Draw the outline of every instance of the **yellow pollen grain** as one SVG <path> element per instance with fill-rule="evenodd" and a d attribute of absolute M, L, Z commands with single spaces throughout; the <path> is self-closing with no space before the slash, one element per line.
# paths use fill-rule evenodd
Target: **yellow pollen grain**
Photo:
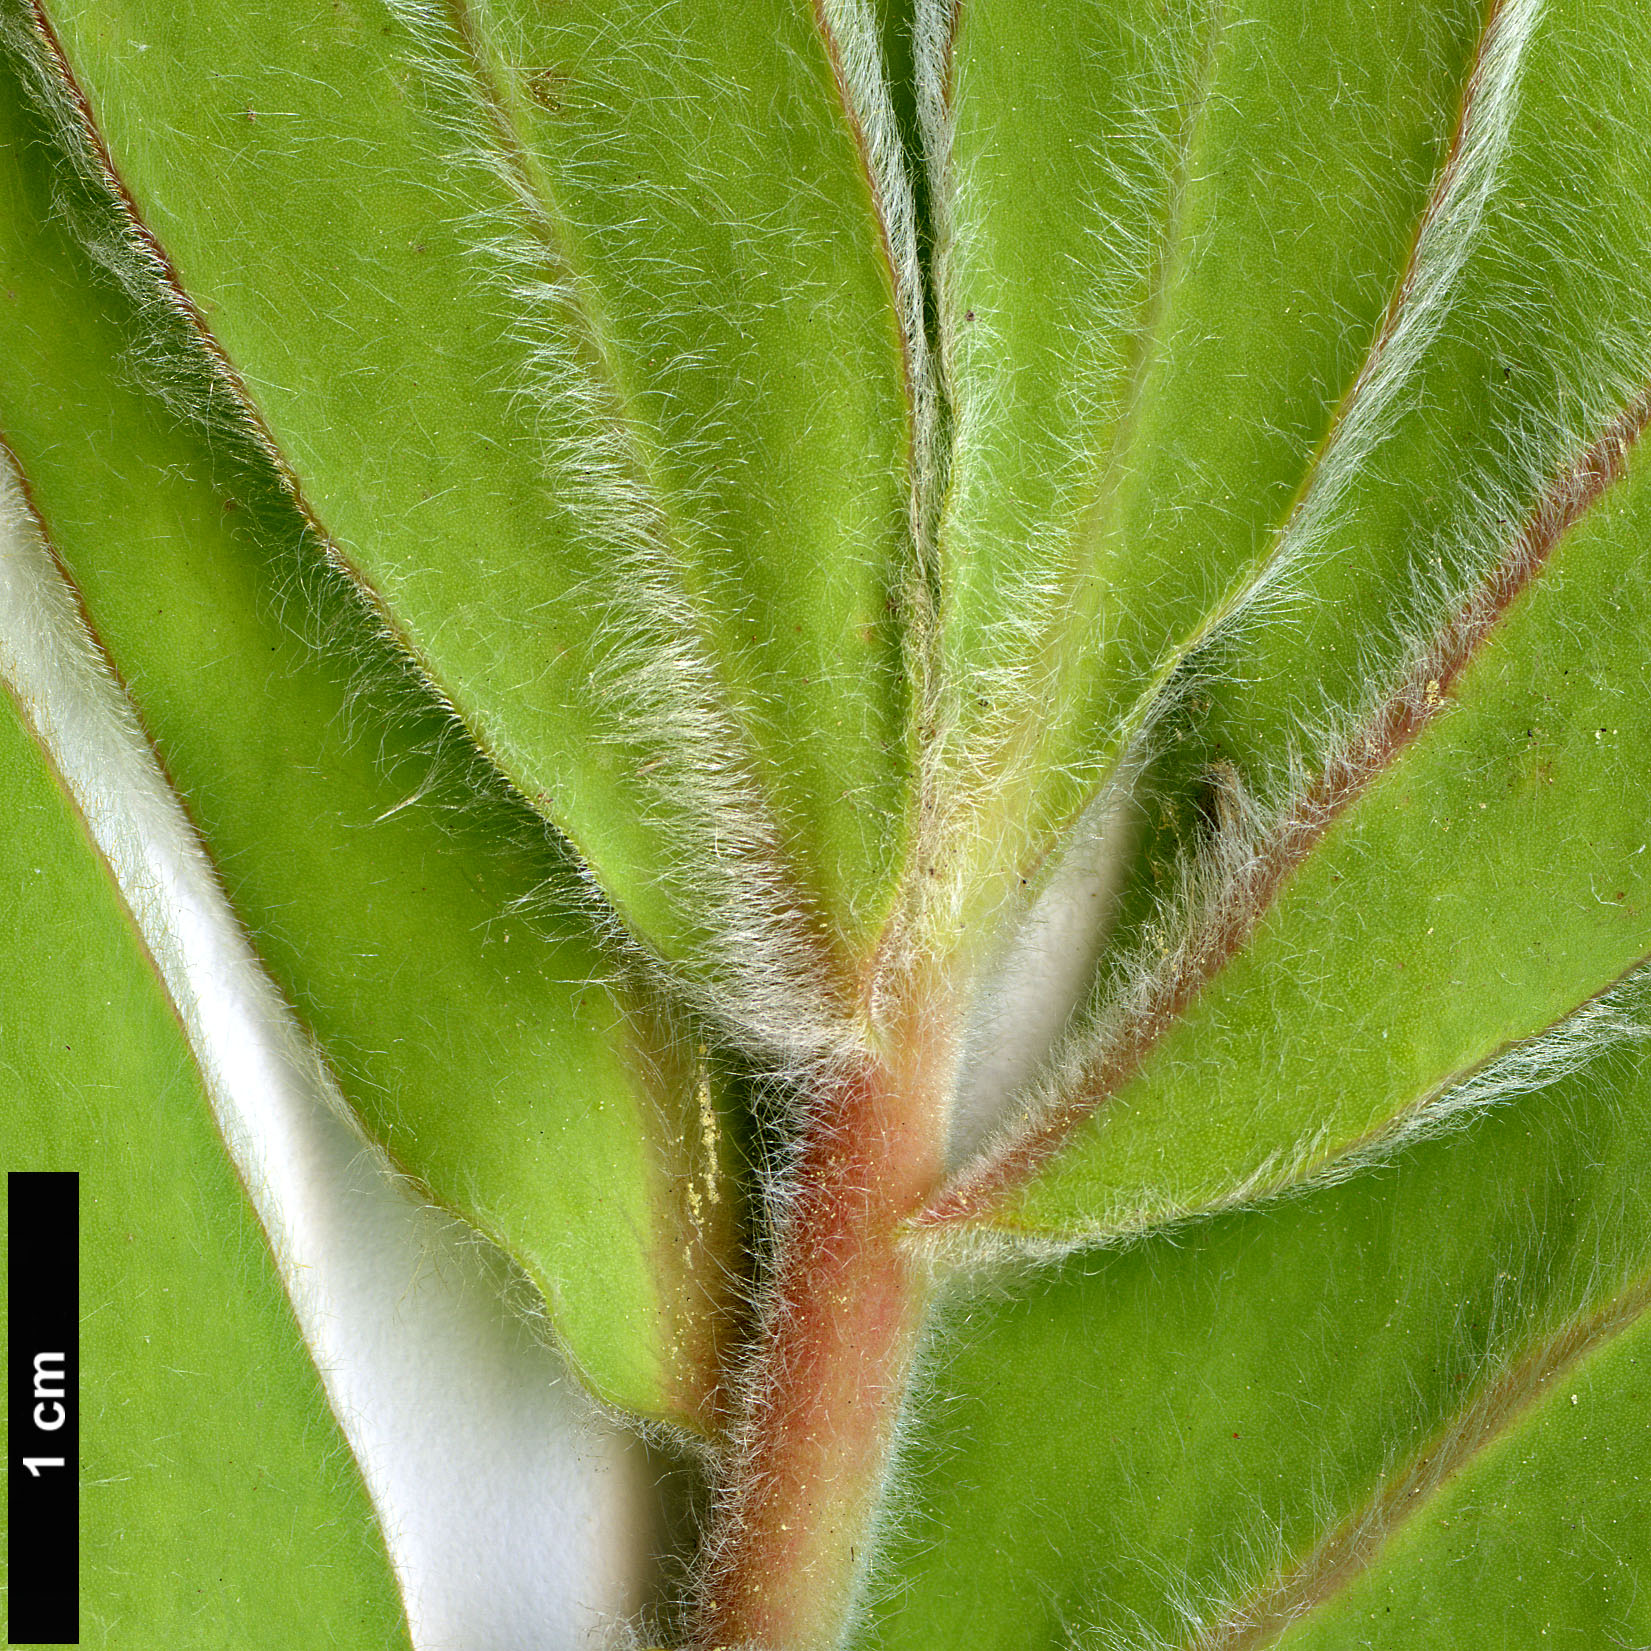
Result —
<path fill-rule="evenodd" d="M 708 1074 L 702 1065 L 696 1087 L 696 1097 L 699 1109 L 702 1144 L 706 1159 L 704 1170 L 706 1197 L 714 1205 L 719 1199 L 716 1171 L 719 1138 L 718 1123 L 712 1100 Z"/>

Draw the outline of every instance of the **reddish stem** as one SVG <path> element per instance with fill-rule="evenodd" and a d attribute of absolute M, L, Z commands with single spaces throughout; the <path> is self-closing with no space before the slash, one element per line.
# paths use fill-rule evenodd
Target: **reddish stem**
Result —
<path fill-rule="evenodd" d="M 744 1427 L 725 1480 L 694 1644 L 703 1651 L 756 1645 L 776 1651 L 821 1651 L 836 1643 L 853 1605 L 894 1443 L 895 1430 L 931 1292 L 928 1268 L 901 1243 L 900 1230 L 932 1190 L 942 1169 L 941 1105 L 918 1071 L 903 1079 L 887 1066 L 870 1061 L 821 1087 L 803 1142 L 793 1205 L 786 1215 L 763 1335 L 748 1382 Z"/>

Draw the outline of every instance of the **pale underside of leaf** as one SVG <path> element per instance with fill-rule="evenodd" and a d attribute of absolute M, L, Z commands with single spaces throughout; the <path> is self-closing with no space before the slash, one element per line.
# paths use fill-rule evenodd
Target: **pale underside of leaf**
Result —
<path fill-rule="evenodd" d="M 417 1644 L 515 1645 L 549 1626 L 571 1646 L 638 1607 L 648 1578 L 651 1496 L 635 1446 L 602 1425 L 549 1351 L 502 1301 L 510 1270 L 413 1197 L 359 1136 L 329 1074 L 261 971 L 126 704 L 81 625 L 70 590 L 53 567 L 8 466 L 0 507 L 0 669 L 107 863 L 183 1027 L 221 1135 L 267 1236 L 277 1269 L 378 1511 Z"/>
<path fill-rule="evenodd" d="M 11 295 L 0 324 L 14 373 L 0 388 L 0 426 L 28 465 L 34 498 L 91 621 L 205 838 L 265 963 L 324 1049 L 363 1124 L 432 1199 L 472 1220 L 522 1263 L 546 1295 L 565 1350 L 604 1398 L 703 1431 L 714 1425 L 717 1344 L 730 1326 L 737 1200 L 726 1128 L 704 1122 L 709 1073 L 692 1033 L 595 938 L 568 870 L 531 814 L 474 784 L 439 708 L 420 696 L 346 590 L 329 581 L 297 515 L 281 506 L 255 454 L 238 464 L 126 379 L 126 354 L 145 333 L 121 295 L 101 285 L 51 215 L 44 136 L 10 102 L 0 114 L 0 188 L 6 201 L 0 277 Z M 56 373 L 73 386 L 47 398 L 27 390 Z M 388 719 L 372 741 L 358 731 L 370 715 Z M 319 649 L 289 628 L 295 613 Z"/>
<path fill-rule="evenodd" d="M 155 220 L 174 282 L 218 343 L 233 393 L 249 401 L 339 555 L 373 584 L 481 741 L 530 799 L 568 828 L 632 929 L 756 1039 L 806 1054 L 839 1044 L 862 1009 L 852 961 L 876 936 L 894 841 L 880 827 L 899 791 L 898 629 L 888 619 L 909 580 L 913 374 L 900 366 L 898 306 L 873 198 L 841 100 L 807 101 L 832 85 L 825 47 L 785 48 L 751 73 L 776 75 L 820 195 L 790 195 L 800 219 L 790 290 L 820 288 L 813 328 L 799 305 L 726 315 L 728 292 L 698 312 L 706 337 L 684 339 L 678 291 L 703 292 L 708 272 L 661 266 L 660 314 L 614 305 L 635 291 L 625 227 L 591 216 L 585 178 L 599 156 L 579 127 L 600 107 L 568 80 L 567 60 L 627 101 L 645 146 L 630 191 L 727 240 L 757 304 L 787 244 L 766 223 L 723 220 L 673 196 L 681 177 L 723 188 L 702 160 L 647 149 L 645 90 L 666 65 L 624 55 L 604 66 L 615 20 L 401 12 L 355 70 L 361 87 L 411 75 L 412 95 L 356 97 L 329 142 L 401 153 L 431 214 L 458 190 L 465 214 L 439 237 L 465 267 L 460 290 L 432 288 L 430 266 L 395 257 L 405 315 L 444 314 L 460 337 L 497 323 L 491 345 L 442 342 L 397 381 L 414 414 L 459 426 L 464 454 L 395 438 L 349 379 L 316 365 L 291 378 L 294 352 L 337 353 L 354 318 L 370 323 L 378 354 L 407 353 L 383 333 L 378 283 L 354 273 L 363 251 L 347 244 L 330 266 L 372 314 L 300 304 L 284 326 L 279 296 L 305 284 L 290 266 L 308 255 L 303 235 L 270 245 L 262 294 L 227 278 L 200 203 L 165 190 L 160 151 L 200 144 L 214 117 L 188 103 L 136 127 L 128 98 L 168 106 L 188 60 L 211 50 L 217 79 L 266 80 L 290 101 L 316 103 L 316 90 L 279 62 L 230 69 L 224 55 L 255 51 L 249 18 L 213 47 L 183 31 L 164 57 L 114 51 L 63 7 L 52 73 L 93 86 L 66 111 L 93 132 L 135 223 Z M 762 31 L 733 31 L 690 6 L 669 44 L 731 108 L 705 128 L 733 172 L 774 193 L 772 160 L 751 164 L 745 88 L 697 50 L 760 49 Z M 780 387 L 805 401 L 813 443 L 896 439 L 889 463 L 840 465 L 854 493 L 786 490 L 788 465 L 770 464 L 757 491 L 740 486 L 761 448 L 795 453 L 784 423 L 761 422 Z M 849 402 L 817 371 L 749 378 L 743 325 L 766 329 L 784 353 L 849 339 L 871 373 Z M 286 224 L 310 230 L 302 196 L 319 154 L 276 148 L 253 171 L 222 174 L 231 191 L 287 190 Z M 750 512 L 757 545 L 818 527 L 824 540 L 774 566 L 725 536 L 719 517 Z M 416 198 L 368 191 L 358 213 L 401 234 Z M 447 497 L 466 466 L 499 482 L 478 513 Z M 393 462 L 352 464 L 344 434 L 394 453 Z M 350 468 L 383 498 L 369 529 L 360 488 L 339 485 Z M 514 55 L 547 31 L 552 64 L 540 69 Z M 797 679 L 783 702 L 764 688 L 759 664 Z M 433 559 L 448 533 L 464 548 L 456 566 Z M 865 397 L 883 362 L 894 397 Z M 536 553 L 494 554 L 526 533 Z M 844 734 L 815 722 L 829 700 Z M 871 182 L 893 175 L 872 146 Z M 309 267 L 328 267 L 331 248 L 314 247 Z"/>

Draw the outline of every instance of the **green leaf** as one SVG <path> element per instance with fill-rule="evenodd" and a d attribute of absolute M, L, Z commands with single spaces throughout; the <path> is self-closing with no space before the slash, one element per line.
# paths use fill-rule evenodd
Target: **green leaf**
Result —
<path fill-rule="evenodd" d="M 333 0 L 303 12 L 206 0 L 180 18 L 122 0 L 0 0 L 0 27 L 42 130 L 0 195 L 0 341 L 19 366 L 0 394 L 43 519 L 198 818 L 259 947 L 380 1140 L 534 1269 L 592 1385 L 645 1418 L 715 1415 L 717 1442 L 656 1507 L 641 1450 L 541 1451 L 540 1414 L 500 1432 L 462 1402 L 498 1358 L 442 1366 L 447 1422 L 413 1433 L 393 1407 L 362 1454 L 419 1638 L 557 1643 L 601 1614 L 611 1641 L 703 1651 L 1212 1651 L 1645 1642 L 1644 1366 L 1651 1301 L 1651 804 L 1647 791 L 1651 380 L 1651 17 L 1633 0 L 1091 0 L 1043 10 L 988 0 L 832 0 L 731 10 L 705 1 Z M 396 1306 L 320 1315 L 281 1262 L 335 1393 L 334 1329 L 417 1366 Z M 718 1338 L 692 1295 L 722 1260 L 740 1335 Z M 578 1399 L 546 1356 L 501 1370 L 513 1393 Z M 380 1469 L 434 1448 L 430 1496 L 384 1497 Z M 702 1177 L 738 1142 L 755 1189 L 736 1233 L 729 1185 Z M 478 1469 L 441 1478 L 448 1430 L 479 1440 Z M 420 1617 L 421 1585 L 458 1576 L 448 1618 Z M 652 1559 L 674 1588 L 641 1606 Z"/>
<path fill-rule="evenodd" d="M 939 229 L 940 339 L 956 429 L 940 541 L 945 590 L 942 650 L 953 693 L 950 761 L 984 853 L 1029 878 L 1138 733 L 1150 695 L 1216 621 L 1265 553 L 1372 348 L 1449 142 L 1484 9 L 1470 0 L 1425 9 L 1393 3 L 1159 5 L 1148 0 L 1035 12 L 996 0 L 926 9 L 931 188 Z"/>
<path fill-rule="evenodd" d="M 1651 385 L 1651 226 L 1643 208 L 1651 182 L 1651 155 L 1637 133 L 1645 94 L 1636 65 L 1651 46 L 1651 20 L 1632 4 L 1585 6 L 1504 0 L 1489 15 L 1460 133 L 1385 337 L 1283 532 L 1257 595 L 1290 613 L 1288 624 L 1231 627 L 1218 667 L 1246 685 L 1216 698 L 1200 736 L 1221 748 L 1254 788 L 1267 790 L 1289 744 L 1301 750 L 1334 719 L 1359 716 L 1469 589 L 1504 555 L 1513 529 L 1538 517 L 1556 484 Z M 1582 144 L 1597 156 L 1582 173 L 1573 164 Z"/>
<path fill-rule="evenodd" d="M 245 1192 L 236 1180 L 179 1023 L 108 874 L 8 697 L 0 696 L 0 971 L 6 979 L 6 1011 L 0 1022 L 0 1085 L 6 1096 L 0 1139 L 7 1168 L 79 1172 L 81 1243 L 81 1600 L 83 1643 L 144 1647 L 268 1642 L 372 1649 L 410 1644 L 382 1541 L 356 1468 L 327 1405 Z"/>
<path fill-rule="evenodd" d="M 1281 1187 L 1413 1125 L 1475 1068 L 1595 995 L 1651 951 L 1643 851 L 1651 824 L 1640 776 L 1651 733 L 1632 692 L 1646 635 L 1644 483 L 1617 479 L 1641 430 L 1651 370 L 1651 241 L 1642 204 L 1651 190 L 1651 155 L 1631 144 L 1562 193 L 1542 188 L 1596 120 L 1626 119 L 1643 94 L 1628 73 L 1593 73 L 1602 40 L 1644 38 L 1643 18 L 1507 4 L 1486 28 L 1461 130 L 1391 317 L 1267 564 L 1215 629 L 1162 736 L 1189 742 L 1171 761 L 1181 778 L 1206 767 L 1204 820 L 1185 791 L 1165 804 L 1191 818 L 1182 840 L 1206 830 L 1204 888 L 1149 915 L 1134 976 L 1115 968 L 1109 1009 L 1046 1088 L 1048 1114 L 951 1204 L 975 1210 L 1077 1128 L 1072 1147 L 1003 1205 L 1006 1226 L 1101 1238 Z"/>
<path fill-rule="evenodd" d="M 605 1398 L 703 1430 L 712 1424 L 718 1344 L 729 1328 L 726 1280 L 737 1271 L 737 1187 L 708 1069 L 689 1032 L 597 945 L 577 900 L 552 892 L 570 878 L 523 809 L 441 776 L 440 747 L 451 740 L 439 709 L 394 688 L 394 660 L 351 614 L 351 598 L 317 578 L 315 550 L 255 464 L 213 455 L 202 434 L 131 383 L 121 364 L 142 337 L 131 304 L 91 272 L 49 209 L 50 148 L 10 99 L 0 129 L 0 341 L 14 369 L 0 389 L 0 427 L 27 472 L 33 503 L 200 828 L 269 969 L 320 1041 L 364 1124 L 435 1199 L 474 1222 L 521 1261 L 544 1293 L 568 1353 Z M 319 601 L 336 634 L 317 652 L 282 622 L 294 601 Z M 376 735 L 353 734 L 371 712 L 394 719 Z"/>
<path fill-rule="evenodd" d="M 1643 1212 L 1651 1195 L 1651 1047 L 1641 1038 L 1443 1138 L 1414 1144 L 1383 1170 L 1256 1209 L 1236 1210 L 1107 1256 L 1073 1258 L 1010 1301 L 963 1299 L 949 1308 L 899 1497 L 901 1530 L 881 1564 L 891 1587 L 854 1646 L 882 1650 L 968 1643 L 1006 1651 L 1227 1651 L 1272 1644 L 1288 1608 L 1310 1613 L 1279 1645 L 1324 1648 L 1542 1644 L 1540 1629 L 1587 1644 L 1642 1644 L 1651 1628 L 1643 1582 L 1646 1473 L 1644 1422 L 1651 1245 Z M 1643 1029 L 1648 1002 L 1643 981 L 1621 1007 Z M 1271 1629 L 1246 1638 L 1244 1620 L 1259 1615 Z"/>
<path fill-rule="evenodd" d="M 1070 1080 L 1088 1116 L 1062 1151 L 992 1216 L 1007 1227 L 1049 1234 L 1112 1236 L 1290 1185 L 1462 1103 L 1453 1089 L 1509 1045 L 1544 1030 L 1651 954 L 1651 808 L 1639 782 L 1651 744 L 1651 706 L 1622 688 L 1637 677 L 1651 615 L 1647 554 L 1651 485 L 1637 449 L 1627 478 L 1546 556 L 1546 572 L 1526 591 L 1510 584 L 1511 612 L 1484 611 L 1481 630 L 1460 633 L 1469 662 L 1456 678 L 1444 662 L 1423 668 L 1369 747 L 1355 748 L 1346 775 L 1264 836 L 1196 924 L 1184 948 L 1116 1020 Z M 1494 1095 L 1494 1084 L 1473 1090 L 1473 1105 Z"/>
<path fill-rule="evenodd" d="M 1529 1408 L 1482 1445 L 1482 1453 L 1385 1545 L 1377 1561 L 1348 1584 L 1345 1593 L 1277 1641 L 1289 1651 L 1359 1644 L 1448 1648 L 1483 1632 L 1483 1624 L 1501 1617 L 1504 1633 L 1608 1644 L 1644 1643 L 1651 1632 L 1651 1611 L 1640 1596 L 1637 1559 L 1651 1544 L 1643 1434 L 1651 1367 L 1651 1325 L 1644 1321 L 1644 1286 L 1629 1304 L 1637 1319 L 1628 1330 L 1612 1324 L 1604 1345 L 1549 1373 L 1546 1388 L 1517 1394 Z M 1510 1574 L 1514 1582 L 1512 1612 L 1507 1612 Z"/>
<path fill-rule="evenodd" d="M 455 7 L 350 0 L 296 23 L 286 6 L 234 6 L 174 15 L 99 3 L 42 7 L 77 85 L 134 210 L 165 249 L 168 266 L 336 550 L 384 601 L 399 633 L 522 793 L 567 831 L 633 929 L 678 963 L 691 956 L 754 1036 L 816 1046 L 853 1013 L 901 858 L 907 708 L 897 614 L 910 578 L 914 362 L 877 195 L 888 184 L 839 83 L 825 16 L 776 4 L 759 15 L 683 0 L 662 9 Z"/>

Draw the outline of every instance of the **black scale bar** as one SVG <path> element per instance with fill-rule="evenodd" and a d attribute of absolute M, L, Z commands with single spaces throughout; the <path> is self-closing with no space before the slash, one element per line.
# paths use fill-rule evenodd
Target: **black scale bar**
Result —
<path fill-rule="evenodd" d="M 7 1176 L 8 1230 L 9 1513 L 7 1546 L 8 1640 L 13 1645 L 78 1645 L 79 1325 L 78 1173 L 12 1172 Z"/>

